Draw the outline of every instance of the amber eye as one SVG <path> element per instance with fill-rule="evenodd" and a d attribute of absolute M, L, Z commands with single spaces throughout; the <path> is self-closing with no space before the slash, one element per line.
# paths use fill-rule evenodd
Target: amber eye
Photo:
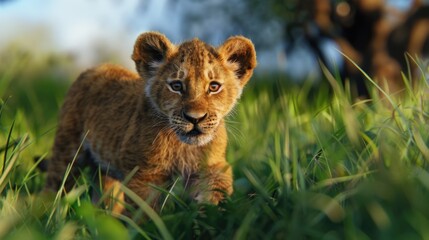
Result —
<path fill-rule="evenodd" d="M 221 89 L 222 85 L 220 83 L 216 82 L 211 82 L 209 86 L 209 93 L 218 93 Z"/>
<path fill-rule="evenodd" d="M 174 81 L 170 83 L 169 84 L 169 85 L 172 91 L 177 92 L 182 92 L 183 90 L 183 85 L 181 81 Z"/>

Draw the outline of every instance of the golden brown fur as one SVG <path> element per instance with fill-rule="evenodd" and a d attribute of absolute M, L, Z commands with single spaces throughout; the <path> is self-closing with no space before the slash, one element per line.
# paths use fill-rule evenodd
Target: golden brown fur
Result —
<path fill-rule="evenodd" d="M 256 65 L 256 54 L 252 42 L 244 37 L 230 37 L 221 47 L 215 48 L 197 39 L 174 45 L 162 34 L 150 32 L 140 35 L 136 42 L 132 57 L 136 64 L 137 74 L 115 65 L 104 65 L 84 72 L 71 87 L 65 100 L 60 116 L 59 124 L 53 148 L 53 155 L 48 168 L 46 189 L 59 190 L 67 166 L 71 163 L 81 143 L 82 147 L 75 163 L 84 166 L 94 163 L 108 175 L 103 177 L 105 189 L 115 186 L 119 180 L 130 173 L 135 167 L 139 169 L 126 185 L 145 200 L 158 195 L 148 184 L 166 186 L 174 173 L 179 173 L 186 179 L 191 179 L 192 197 L 201 202 L 210 202 L 216 204 L 224 198 L 223 193 L 232 194 L 232 171 L 225 159 L 227 136 L 223 118 L 230 112 L 239 97 L 244 86 L 250 78 Z M 67 191 L 73 184 L 73 178 L 69 176 L 65 186 Z M 78 172 L 74 166 L 71 176 L 75 176 Z M 121 208 L 115 207 L 115 211 L 120 212 Z"/>

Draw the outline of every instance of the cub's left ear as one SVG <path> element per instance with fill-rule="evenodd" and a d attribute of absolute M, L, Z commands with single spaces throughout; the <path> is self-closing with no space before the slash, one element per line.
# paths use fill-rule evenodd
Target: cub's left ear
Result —
<path fill-rule="evenodd" d="M 156 32 L 148 32 L 142 34 L 137 38 L 132 56 L 132 58 L 136 65 L 137 70 L 142 77 L 147 79 L 153 77 L 156 73 L 160 66 L 165 63 L 168 58 L 174 51 L 175 47 L 169 40 L 166 36 L 160 33 Z"/>
<path fill-rule="evenodd" d="M 239 80 L 242 87 L 246 84 L 252 75 L 253 71 L 257 64 L 256 56 L 256 52 L 253 43 L 248 39 L 244 37 L 240 36 L 234 36 L 236 37 L 231 37 L 227 40 L 217 49 L 227 63 L 228 68 L 235 72 L 236 78 Z"/>

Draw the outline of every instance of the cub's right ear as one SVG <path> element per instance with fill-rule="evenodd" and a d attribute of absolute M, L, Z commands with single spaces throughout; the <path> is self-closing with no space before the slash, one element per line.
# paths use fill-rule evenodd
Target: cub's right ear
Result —
<path fill-rule="evenodd" d="M 167 37 L 160 33 L 156 32 L 148 32 L 140 35 L 137 39 L 133 51 L 132 58 L 136 64 L 136 68 L 139 74 L 145 79 L 153 77 L 156 73 L 157 69 L 164 63 L 174 50 L 175 46 L 169 41 Z"/>

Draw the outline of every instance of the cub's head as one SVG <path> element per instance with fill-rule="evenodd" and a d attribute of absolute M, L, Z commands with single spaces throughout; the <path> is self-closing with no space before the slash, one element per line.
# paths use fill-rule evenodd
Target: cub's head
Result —
<path fill-rule="evenodd" d="M 250 78 L 256 65 L 256 54 L 253 44 L 249 39 L 239 36 L 230 38 L 219 47 L 213 47 L 197 39 L 190 40 L 179 45 L 172 44 L 164 35 L 154 32 L 141 34 L 137 39 L 132 57 L 136 64 L 137 70 L 145 81 L 145 93 L 157 111 L 168 119 L 170 127 L 174 130 L 180 140 L 188 144 L 203 145 L 212 140 L 221 121 L 231 110 L 240 96 L 243 88 Z"/>

